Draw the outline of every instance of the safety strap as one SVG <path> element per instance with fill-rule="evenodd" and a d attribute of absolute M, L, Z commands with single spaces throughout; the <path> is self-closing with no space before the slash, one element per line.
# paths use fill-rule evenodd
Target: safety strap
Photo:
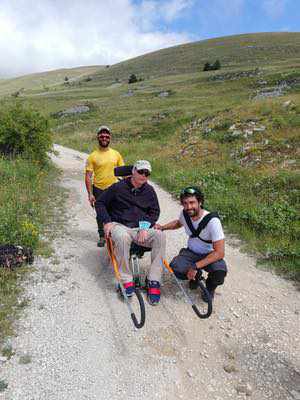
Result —
<path fill-rule="evenodd" d="M 220 218 L 217 212 L 212 212 L 206 215 L 200 222 L 196 230 L 194 226 L 193 227 L 192 221 L 190 217 L 184 209 L 183 211 L 183 215 L 188 226 L 192 234 L 189 236 L 192 238 L 198 238 L 202 241 L 206 243 L 210 243 L 211 245 L 212 241 L 210 240 L 205 240 L 200 237 L 200 235 L 201 231 L 205 228 L 212 218 L 216 218 L 220 219 Z"/>

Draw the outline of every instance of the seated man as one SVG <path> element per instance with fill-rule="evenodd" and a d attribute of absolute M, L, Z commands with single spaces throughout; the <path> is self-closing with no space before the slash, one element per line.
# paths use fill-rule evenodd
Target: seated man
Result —
<path fill-rule="evenodd" d="M 170 264 L 173 269 L 176 276 L 180 279 L 190 279 L 190 289 L 196 289 L 202 273 L 202 269 L 209 273 L 206 282 L 206 286 L 213 299 L 216 286 L 224 284 L 224 279 L 227 273 L 227 266 L 223 259 L 224 255 L 224 235 L 221 223 L 217 213 L 211 213 L 203 208 L 204 200 L 204 196 L 199 188 L 195 187 L 188 187 L 181 191 L 180 199 L 183 209 L 178 219 L 163 225 L 156 224 L 155 228 L 161 230 L 177 229 L 183 226 L 188 237 L 187 247 L 180 250 L 179 255 L 174 258 Z M 202 300 L 207 301 L 204 295 Z"/>
<path fill-rule="evenodd" d="M 113 240 L 121 276 L 128 296 L 133 295 L 134 285 L 131 272 L 129 266 L 129 254 L 131 243 L 134 242 L 142 246 L 151 248 L 151 265 L 146 280 L 148 300 L 151 305 L 157 305 L 160 299 L 160 284 L 162 272 L 162 260 L 165 256 L 165 249 L 166 245 L 165 236 L 162 232 L 152 228 L 158 219 L 160 212 L 157 196 L 152 186 L 148 184 L 147 180 L 151 172 L 151 166 L 149 162 L 145 160 L 139 160 L 134 165 L 132 171 L 132 176 L 126 178 L 119 182 L 114 184 L 105 191 L 96 202 L 96 209 L 97 215 L 104 224 L 105 237 L 111 236 Z"/>

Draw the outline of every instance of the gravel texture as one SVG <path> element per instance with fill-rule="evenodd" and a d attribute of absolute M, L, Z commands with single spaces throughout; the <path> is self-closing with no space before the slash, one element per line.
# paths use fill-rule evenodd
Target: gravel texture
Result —
<path fill-rule="evenodd" d="M 300 359 L 299 330 L 300 294 L 291 283 L 271 273 L 254 268 L 255 260 L 240 252 L 237 239 L 227 239 L 226 260 L 230 269 L 225 285 L 219 289 L 215 297 L 213 314 L 208 320 L 199 320 L 185 301 L 169 275 L 165 273 L 161 304 L 157 307 L 146 306 L 146 324 L 142 330 L 134 329 L 125 306 L 115 293 L 112 270 L 105 250 L 96 248 L 97 235 L 94 212 L 88 204 L 83 181 L 83 171 L 86 155 L 57 145 L 58 155 L 53 160 L 65 171 L 62 184 L 71 191 L 67 201 L 69 220 L 66 231 L 55 243 L 55 259 L 36 259 L 36 270 L 25 284 L 30 303 L 18 324 L 16 337 L 7 340 L 7 344 L 12 346 L 12 358 L 1 357 L 0 364 L 0 379 L 9 385 L 0 395 L 0 399 L 10 400 L 129 399 L 174 399 L 207 400 L 247 399 L 300 400 Z M 155 184 L 162 210 L 161 223 L 178 217 L 180 205 Z M 187 242 L 184 231 L 167 232 L 169 259 Z M 143 266 L 149 264 L 149 255 L 144 255 Z"/>

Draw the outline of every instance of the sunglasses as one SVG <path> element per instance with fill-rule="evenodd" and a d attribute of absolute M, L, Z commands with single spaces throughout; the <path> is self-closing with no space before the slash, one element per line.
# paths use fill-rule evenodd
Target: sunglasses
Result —
<path fill-rule="evenodd" d="M 142 170 L 137 170 L 137 173 L 141 175 L 144 175 L 146 177 L 150 176 L 150 171 L 149 171 L 145 169 L 140 169 Z"/>
<path fill-rule="evenodd" d="M 200 194 L 199 190 L 193 187 L 187 187 L 182 190 L 180 194 L 183 195 L 191 195 Z"/>

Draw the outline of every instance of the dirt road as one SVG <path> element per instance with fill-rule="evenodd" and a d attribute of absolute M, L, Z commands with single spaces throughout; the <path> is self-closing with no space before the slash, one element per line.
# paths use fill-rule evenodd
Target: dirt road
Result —
<path fill-rule="evenodd" d="M 62 184 L 69 189 L 68 207 L 69 219 L 67 230 L 55 244 L 56 257 L 50 260 L 42 259 L 37 260 L 37 271 L 33 273 L 26 284 L 26 291 L 31 301 L 18 325 L 18 336 L 10 341 L 16 354 L 9 360 L 1 360 L 1 376 L 8 384 L 8 388 L 0 394 L 0 399 L 10 400 L 131 399 L 160 399 L 219 400 L 251 398 L 257 400 L 271 399 L 276 400 L 300 400 L 300 357 L 299 334 L 300 293 L 291 283 L 273 274 L 254 267 L 255 260 L 240 252 L 237 241 L 227 240 L 226 260 L 231 270 L 224 286 L 219 289 L 215 298 L 213 315 L 207 320 L 199 320 L 185 302 L 170 278 L 165 275 L 161 304 L 157 307 L 146 306 L 147 319 L 145 327 L 138 331 L 133 328 L 125 306 L 115 294 L 112 273 L 105 250 L 99 250 L 96 246 L 97 237 L 94 213 L 88 204 L 83 183 L 83 171 L 86 155 L 56 145 L 59 155 L 53 159 L 64 172 Z M 165 222 L 178 216 L 180 205 L 156 185 L 162 211 L 160 222 Z M 167 232 L 169 259 L 185 244 L 186 238 L 182 230 Z M 146 256 L 143 261 L 145 266 L 149 260 Z"/>

